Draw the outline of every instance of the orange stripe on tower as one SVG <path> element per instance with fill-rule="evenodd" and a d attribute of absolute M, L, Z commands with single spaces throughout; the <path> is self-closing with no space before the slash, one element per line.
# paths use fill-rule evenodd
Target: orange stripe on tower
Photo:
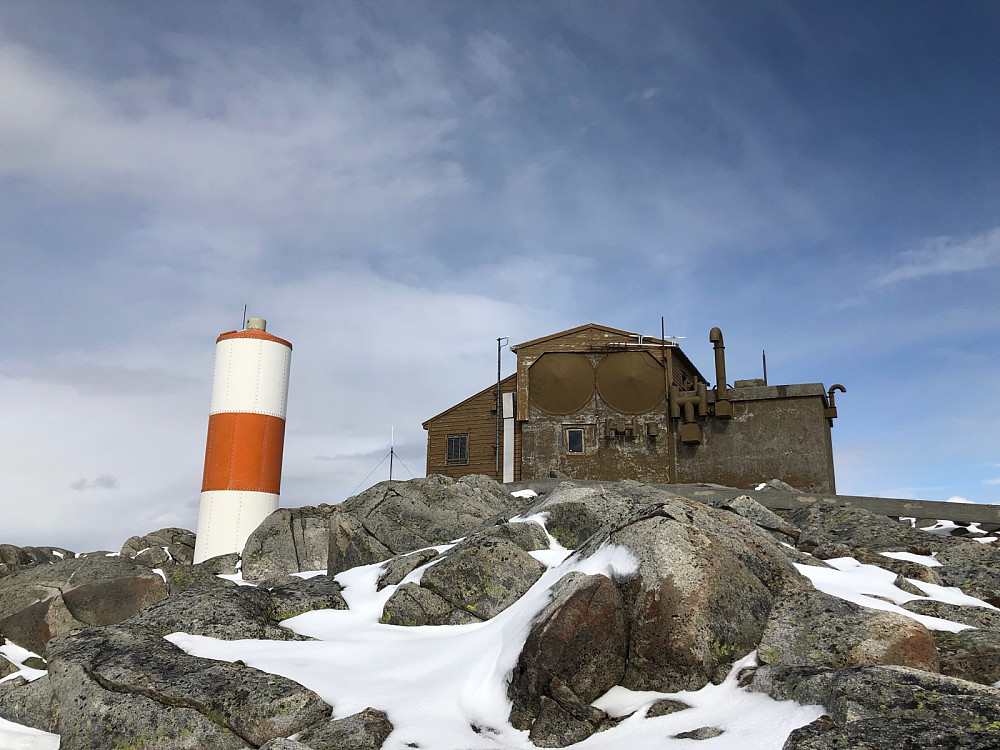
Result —
<path fill-rule="evenodd" d="M 285 419 L 264 414 L 228 412 L 210 415 L 209 422 L 202 492 L 223 490 L 252 491 L 280 494 L 280 486 Z"/>

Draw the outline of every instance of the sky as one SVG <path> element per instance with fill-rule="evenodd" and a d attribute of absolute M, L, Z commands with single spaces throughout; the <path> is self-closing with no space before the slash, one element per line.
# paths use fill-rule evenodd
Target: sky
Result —
<path fill-rule="evenodd" d="M 589 321 L 657 336 L 661 321 L 703 373 L 713 372 L 709 329 L 722 327 L 730 379 L 759 377 L 766 350 L 769 383 L 843 383 L 833 432 L 838 492 L 938 500 L 1000 501 L 1000 409 L 997 299 L 1000 294 L 1000 6 L 993 2 L 634 2 L 620 3 L 356 2 L 38 2 L 0 5 L 0 542 L 116 550 L 127 537 L 165 526 L 196 527 L 216 335 L 242 325 L 244 307 L 293 345 L 281 504 L 335 503 L 389 474 L 383 459 L 394 434 L 397 479 L 424 473 L 425 420 L 495 381 L 497 337 L 518 343 Z M 501 370 L 513 372 L 514 355 L 504 350 Z"/>

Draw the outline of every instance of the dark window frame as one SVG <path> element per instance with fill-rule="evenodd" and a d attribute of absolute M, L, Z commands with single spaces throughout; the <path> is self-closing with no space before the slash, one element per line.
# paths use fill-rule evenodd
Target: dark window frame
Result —
<path fill-rule="evenodd" d="M 467 465 L 469 461 L 468 458 L 468 449 L 469 437 L 468 433 L 459 433 L 457 434 L 448 434 L 446 440 L 446 464 L 451 465 Z"/>
<path fill-rule="evenodd" d="M 566 425 L 564 429 L 565 451 L 566 455 L 574 456 L 585 455 L 587 446 L 587 426 L 578 426 Z M 580 450 L 572 450 L 573 441 L 570 434 L 574 432 L 580 432 Z"/>

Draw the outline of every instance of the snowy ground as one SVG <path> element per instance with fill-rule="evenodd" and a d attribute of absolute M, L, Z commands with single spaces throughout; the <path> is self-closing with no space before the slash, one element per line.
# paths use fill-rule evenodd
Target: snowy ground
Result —
<path fill-rule="evenodd" d="M 384 750 L 405 750 L 410 742 L 428 750 L 474 750 L 531 748 L 526 732 L 515 730 L 506 721 L 510 708 L 505 686 L 535 615 L 548 601 L 550 587 L 567 572 L 603 573 L 619 580 L 632 575 L 638 562 L 629 549 L 607 545 L 583 561 L 550 539 L 550 549 L 532 554 L 550 568 L 523 598 L 492 620 L 474 625 L 409 628 L 378 624 L 382 608 L 396 586 L 375 591 L 381 565 L 362 566 L 337 575 L 350 609 L 313 611 L 282 623 L 295 631 L 321 640 L 316 642 L 225 641 L 179 633 L 166 637 L 192 655 L 231 661 L 238 659 L 267 672 L 284 675 L 314 690 L 333 706 L 336 719 L 371 706 L 386 711 L 394 727 Z M 739 669 L 756 661 L 752 654 L 737 664 L 723 685 L 708 685 L 699 691 L 675 693 L 635 692 L 618 686 L 594 702 L 611 716 L 629 716 L 617 726 L 574 746 L 583 750 L 697 748 L 705 750 L 779 750 L 790 732 L 824 714 L 822 707 L 775 701 L 738 687 L 734 678 Z M 896 605 L 917 597 L 892 586 L 895 575 L 877 567 L 844 558 L 826 561 L 833 569 L 797 566 L 821 590 L 869 607 L 897 612 L 922 622 L 927 628 L 957 631 L 967 626 L 910 612 Z M 0 720 L 0 748 L 7 750 L 58 750 L 58 737 Z M 952 603 L 991 607 L 956 590 L 910 580 L 931 598 Z M 655 701 L 666 697 L 681 700 L 693 708 L 666 716 L 645 719 L 645 710 Z M 725 730 L 721 736 L 709 740 L 673 739 L 674 735 L 707 726 Z M 29 654 L 9 644 L 2 652 L 18 664 Z M 910 555 L 904 558 L 934 566 L 934 558 Z M 417 581 L 424 569 L 417 569 L 403 581 Z M 34 678 L 45 673 L 27 669 L 24 676 Z M 544 518 L 532 517 L 523 522 L 543 522 Z M 908 553 L 890 553 L 897 559 Z"/>

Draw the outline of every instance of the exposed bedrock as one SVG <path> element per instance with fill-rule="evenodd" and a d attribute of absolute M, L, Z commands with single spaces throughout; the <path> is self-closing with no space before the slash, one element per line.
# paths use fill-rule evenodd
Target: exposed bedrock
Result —
<path fill-rule="evenodd" d="M 39 565 L 22 570 L 0 580 L 0 632 L 10 640 L 35 653 L 45 654 L 47 642 L 56 635 L 89 625 L 114 624 L 127 618 L 167 596 L 167 587 L 160 575 L 147 568 L 120 557 L 92 556 L 59 561 L 53 564 Z"/>
<path fill-rule="evenodd" d="M 949 736 L 961 731 L 981 742 L 983 732 L 993 736 L 994 748 L 1000 727 L 996 713 L 1000 700 L 1000 690 L 959 679 L 902 666 L 867 666 L 838 669 L 803 667 L 763 666 L 756 670 L 750 683 L 751 689 L 767 693 L 777 700 L 795 700 L 800 703 L 825 706 L 832 722 L 815 724 L 809 732 L 793 733 L 785 746 L 786 750 L 807 748 L 821 750 L 831 747 L 869 747 L 861 742 L 836 745 L 836 737 L 863 737 L 876 738 L 890 726 L 901 729 L 891 747 L 955 747 L 984 748 L 990 745 L 939 745 L 901 744 L 912 737 L 931 736 L 936 732 Z"/>
<path fill-rule="evenodd" d="M 145 628 L 95 627 L 53 640 L 48 674 L 57 706 L 56 721 L 62 747 L 70 750 L 122 746 L 127 740 L 142 748 L 208 747 L 241 748 L 248 744 L 258 746 L 273 738 L 290 736 L 328 718 L 331 708 L 313 692 L 288 679 L 244 665 L 193 657 Z"/>
<path fill-rule="evenodd" d="M 791 588 L 777 599 L 759 644 L 757 657 L 766 664 L 791 666 L 795 665 L 838 668 L 865 665 L 901 665 L 936 672 L 941 668 L 934 637 L 922 624 L 906 616 L 870 609 L 818 591 L 806 584 Z"/>
<path fill-rule="evenodd" d="M 489 620 L 517 601 L 541 576 L 546 568 L 509 537 L 514 538 L 534 548 L 539 538 L 532 532 L 504 532 L 507 527 L 533 527 L 544 538 L 541 527 L 533 523 L 517 523 L 490 526 L 485 532 L 477 532 L 444 554 L 434 558 L 424 572 L 419 583 L 405 583 L 386 601 L 381 622 L 404 625 L 452 624 Z"/>
<path fill-rule="evenodd" d="M 354 566 L 379 562 L 400 554 L 453 541 L 478 529 L 491 520 L 503 520 L 517 512 L 522 503 L 509 495 L 502 485 L 485 476 L 468 476 L 458 480 L 438 475 L 406 482 L 382 482 L 337 506 L 335 514 L 331 517 L 328 552 L 328 575 L 333 575 Z"/>
<path fill-rule="evenodd" d="M 244 546 L 242 569 L 244 579 L 258 581 L 290 573 L 326 569 L 331 518 L 339 506 L 321 505 L 315 507 L 281 508 L 272 513 L 252 532 Z"/>
<path fill-rule="evenodd" d="M 170 527 L 151 532 L 142 536 L 132 536 L 122 545 L 120 555 L 133 559 L 136 563 L 152 568 L 161 567 L 166 563 L 189 565 L 193 562 L 195 539 L 195 534 L 189 530 Z"/>

